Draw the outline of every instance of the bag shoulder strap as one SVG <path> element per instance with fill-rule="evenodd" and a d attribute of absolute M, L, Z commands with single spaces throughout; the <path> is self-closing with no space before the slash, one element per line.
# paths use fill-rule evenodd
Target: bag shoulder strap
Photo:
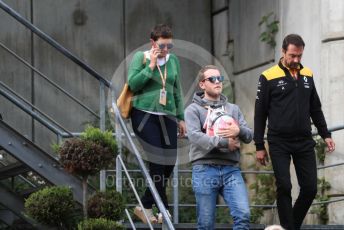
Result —
<path fill-rule="evenodd" d="M 142 62 L 144 66 L 146 63 L 146 56 L 144 52 L 143 57 L 143 61 Z"/>

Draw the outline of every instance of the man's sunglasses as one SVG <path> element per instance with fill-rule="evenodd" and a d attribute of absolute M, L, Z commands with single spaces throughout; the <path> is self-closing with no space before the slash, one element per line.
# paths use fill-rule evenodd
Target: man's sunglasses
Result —
<path fill-rule="evenodd" d="M 215 83 L 217 79 L 218 82 L 223 82 L 224 80 L 224 76 L 211 76 L 202 80 L 203 82 L 206 81 L 210 81 L 211 83 Z"/>
<path fill-rule="evenodd" d="M 159 49 L 165 49 L 163 48 L 167 47 L 167 49 L 172 49 L 173 48 L 173 44 L 172 43 L 169 43 L 165 44 L 157 44 L 159 47 Z"/>

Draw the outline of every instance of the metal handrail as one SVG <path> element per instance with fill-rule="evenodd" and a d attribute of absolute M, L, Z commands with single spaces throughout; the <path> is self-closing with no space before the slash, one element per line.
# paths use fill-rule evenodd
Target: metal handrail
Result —
<path fill-rule="evenodd" d="M 139 204 L 143 211 L 143 213 L 148 224 L 150 228 L 150 229 L 154 229 L 148 217 L 146 212 L 144 211 L 144 207 L 141 201 L 138 193 L 133 183 L 125 165 L 121 156 L 122 155 L 118 155 L 117 158 L 122 166 L 124 170 L 125 174 L 127 177 L 129 181 L 129 184 L 133 191 L 136 198 L 139 203 Z"/>
<path fill-rule="evenodd" d="M 252 170 L 244 170 L 240 172 L 243 174 L 274 174 L 274 172 L 272 171 Z M 332 164 L 323 166 L 319 166 L 318 165 L 317 170 L 322 169 L 334 167 L 344 165 L 344 161 L 340 163 Z M 318 205 L 343 201 L 344 199 L 344 198 L 342 199 L 333 200 L 329 201 L 315 202 L 311 205 Z M 253 204 L 255 205 L 250 205 L 250 207 L 261 208 L 275 208 L 278 206 L 274 205 L 267 205 Z M 328 129 L 330 132 L 344 129 L 344 125 L 340 125 L 336 126 L 333 126 Z M 185 203 L 183 204 L 178 204 L 178 207 L 194 207 L 197 205 L 195 204 L 189 204 Z M 193 171 L 190 169 L 184 169 L 177 172 L 182 173 L 190 173 Z M 126 171 L 130 172 L 140 172 L 140 170 L 136 169 L 131 169 Z M 217 207 L 225 207 L 228 205 L 222 204 L 218 204 Z M 314 136 L 319 134 L 316 132 L 312 132 L 313 137 Z M 132 204 L 128 204 L 128 206 L 135 206 Z M 106 170 L 109 171 L 116 171 L 114 170 Z M 173 206 L 173 203 L 169 205 Z M 135 137 L 134 135 L 131 136 Z"/>
<path fill-rule="evenodd" d="M 59 90 L 70 98 L 85 109 L 91 113 L 99 119 L 101 117 L 96 113 L 90 108 L 86 105 L 84 104 L 78 99 L 65 90 L 57 84 L 51 80 L 44 74 L 21 57 L 15 53 L 15 52 L 4 45 L 4 44 L 0 42 L 0 46 L 6 51 L 16 58 L 18 60 L 28 67 L 40 76 L 57 89 Z"/>
<path fill-rule="evenodd" d="M 136 230 L 136 228 L 130 215 L 128 210 L 126 209 L 125 208 L 125 212 L 129 221 L 132 228 L 132 230 Z"/>
<path fill-rule="evenodd" d="M 99 73 L 75 56 L 69 51 L 43 32 L 28 21 L 15 11 L 12 9 L 1 0 L 0 1 L 0 8 L 1 8 L 10 15 L 42 39 L 55 48 L 65 56 L 71 60 L 83 69 L 87 71 L 90 75 L 98 79 L 102 83 L 110 89 L 113 96 L 113 90 L 111 84 L 111 82 L 102 77 Z M 148 182 L 149 186 L 162 214 L 168 225 L 170 229 L 174 229 L 172 223 L 160 198 L 144 164 L 134 143 L 133 142 L 125 124 L 123 120 L 120 116 L 117 106 L 113 102 L 112 105 L 113 108 L 119 118 L 120 124 L 123 130 L 134 150 L 134 152 L 139 162 L 142 171 Z M 111 98 L 114 99 L 114 97 Z"/>
<path fill-rule="evenodd" d="M 104 78 L 96 71 L 57 42 L 23 17 L 18 13 L 12 9 L 6 4 L 1 0 L 0 1 L 0 7 L 6 12 L 38 36 L 56 49 L 72 61 L 83 69 L 87 71 L 90 75 L 96 78 L 100 83 L 101 92 L 100 93 L 100 98 L 105 97 L 102 90 L 104 85 L 110 89 L 112 100 L 112 107 L 118 117 L 119 122 L 121 127 L 129 141 L 131 146 L 134 150 L 135 155 L 138 161 L 144 176 L 148 183 L 148 186 L 156 202 L 159 209 L 162 214 L 164 219 L 167 226 L 170 230 L 174 230 L 173 225 L 169 217 L 166 209 L 162 202 L 161 198 L 158 193 L 153 182 L 135 145 L 121 115 L 115 102 L 114 103 L 115 96 L 115 92 L 110 81 L 109 81 Z M 104 111 L 100 111 L 101 119 L 105 116 Z M 101 128 L 105 128 L 103 124 L 101 122 Z"/>
<path fill-rule="evenodd" d="M 0 1 L 0 8 L 1 8 L 11 16 L 26 27 L 57 50 L 58 51 L 60 52 L 69 59 L 85 70 L 92 76 L 96 78 L 110 88 L 111 86 L 111 82 L 102 77 L 100 74 L 84 62 L 83 61 L 61 45 L 34 25 L 11 8 L 1 0 Z"/>
<path fill-rule="evenodd" d="M 344 129 L 344 125 L 339 125 L 335 126 L 328 128 L 328 131 L 331 132 L 342 130 Z M 318 131 L 312 131 L 312 135 L 315 136 L 319 134 Z"/>
<path fill-rule="evenodd" d="M 317 169 L 322 169 L 334 167 L 344 165 L 344 162 L 340 162 L 342 163 L 330 164 L 331 165 L 318 166 Z"/>
<path fill-rule="evenodd" d="M 72 133 L 71 133 L 65 128 L 59 124 L 54 120 L 50 117 L 41 111 L 36 107 L 23 98 L 17 94 L 6 85 L 2 82 L 0 80 L 0 85 L 3 87 L 0 87 L 0 94 L 7 98 L 9 100 L 22 110 L 27 113 L 38 121 L 46 127 L 56 134 L 61 136 L 72 137 Z M 25 102 L 30 108 L 27 108 L 21 101 Z M 4 87 L 8 92 L 7 92 L 1 88 Z M 60 131 L 63 130 L 63 132 Z"/>
<path fill-rule="evenodd" d="M 130 145 L 137 160 L 144 177 L 147 182 L 148 186 L 157 205 L 162 215 L 165 222 L 164 222 L 170 230 L 174 230 L 174 227 L 165 207 L 159 195 L 150 175 L 149 174 L 147 168 L 146 168 L 138 150 L 136 146 L 122 117 L 115 101 L 114 92 L 113 90 L 112 92 L 112 108 L 114 112 L 125 135 Z"/>

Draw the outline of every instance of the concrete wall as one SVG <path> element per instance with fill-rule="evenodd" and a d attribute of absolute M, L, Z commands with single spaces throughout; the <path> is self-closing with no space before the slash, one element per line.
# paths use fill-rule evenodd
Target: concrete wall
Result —
<path fill-rule="evenodd" d="M 263 65 L 266 60 L 274 59 L 276 63 L 281 56 L 281 43 L 284 36 L 290 33 L 298 33 L 304 38 L 306 45 L 302 61 L 304 65 L 313 69 L 316 86 L 323 105 L 323 110 L 329 126 L 343 125 L 343 112 L 341 98 L 343 98 L 343 80 L 344 42 L 344 3 L 340 1 L 313 1 L 309 0 L 299 1 L 295 0 L 285 1 L 265 1 L 231 0 L 229 5 L 230 11 L 229 33 L 233 40 L 234 46 L 232 68 L 234 74 L 235 92 L 235 101 L 242 109 L 251 127 L 253 127 L 254 100 L 256 93 L 256 86 L 260 73 L 273 64 Z M 260 43 L 258 36 L 263 31 L 257 25 L 261 17 L 272 11 L 275 13 L 280 22 L 279 31 L 276 37 L 277 46 L 274 50 Z M 338 195 L 343 195 L 344 184 L 341 178 L 344 170 L 342 166 L 319 171 L 319 177 L 324 177 L 331 184 L 332 188 L 329 194 Z M 336 151 L 326 157 L 325 165 L 344 162 L 343 131 L 333 132 L 333 137 L 337 145 Z M 344 224 L 343 202 L 329 204 L 330 224 Z M 298 193 L 298 187 L 294 172 L 293 165 L 291 171 L 293 175 L 293 200 L 295 200 Z M 313 215 L 308 215 L 304 224 L 315 224 L 319 222 L 319 218 Z M 262 221 L 267 224 L 271 224 L 271 217 Z M 254 150 L 254 146 L 249 146 L 246 150 Z"/>
<path fill-rule="evenodd" d="M 265 0 L 254 1 L 250 0 L 187 0 L 183 1 L 153 0 L 147 1 L 137 0 L 121 1 L 101 0 L 97 1 L 87 0 L 71 0 L 67 1 L 41 0 L 30 1 L 12 0 L 4 1 L 40 28 L 93 67 L 109 81 L 124 58 L 137 48 L 149 42 L 149 31 L 157 23 L 166 22 L 171 25 L 176 39 L 197 45 L 210 52 L 213 48 L 214 55 L 221 62 L 234 86 L 235 94 L 235 103 L 240 106 L 250 127 L 253 127 L 254 104 L 258 77 L 262 71 L 272 65 L 271 61 L 277 61 L 281 55 L 280 47 L 283 37 L 289 33 L 298 33 L 305 39 L 306 46 L 302 62 L 314 71 L 315 82 L 323 104 L 323 109 L 329 126 L 342 125 L 344 115 L 340 100 L 343 96 L 344 50 L 344 3 L 339 0 L 328 1 L 324 0 L 283 1 Z M 35 66 L 94 110 L 99 112 L 99 84 L 89 75 L 39 39 L 1 10 L 0 11 L 0 41 L 18 53 Z M 0 48 L 0 79 L 71 131 L 81 131 L 85 122 L 96 120 L 93 116 L 71 101 L 9 55 Z M 50 143 L 55 141 L 55 136 L 40 127 L 38 123 L 32 123 L 31 118 L 0 97 L 0 111 L 7 122 L 30 137 L 40 141 L 45 149 L 49 149 Z M 280 23 L 276 40 L 277 44 L 275 49 L 260 41 L 259 36 L 266 28 L 257 25 L 262 17 L 273 11 Z M 200 66 L 188 57 L 180 57 L 184 92 L 192 96 L 194 78 Z M 340 167 L 319 172 L 332 184 L 331 194 L 344 194 L 344 184 L 341 178 L 343 169 Z M 343 131 L 335 132 L 333 136 L 337 144 L 337 150 L 326 158 L 326 164 L 344 162 Z M 330 224 L 343 224 L 344 216 L 341 202 L 329 205 Z M 116 81 L 119 89 L 127 77 L 124 72 Z M 253 152 L 255 147 L 251 145 L 244 145 L 243 152 Z M 294 177 L 293 199 L 297 191 L 297 184 Z M 243 163 L 248 165 L 253 163 L 252 159 L 246 158 Z M 315 223 L 313 217 L 309 216 L 305 223 Z M 265 224 L 271 224 L 271 217 L 265 220 Z M 206 57 L 204 64 L 212 61 Z M 190 102 L 190 96 L 185 101 Z"/>
<path fill-rule="evenodd" d="M 27 68 L 19 63 L 14 57 L 10 56 L 7 52 L 0 48 L 0 80 L 16 91 L 29 101 L 31 101 L 32 95 L 32 91 L 31 87 L 32 79 L 31 71 Z M 16 52 L 29 62 L 31 62 L 31 47 L 32 45 L 29 32 L 22 27 L 18 26 L 16 22 L 9 16 L 4 11 L 0 10 L 0 27 L 1 31 L 0 36 L 0 42 L 4 44 L 14 51 Z M 0 113 L 2 113 L 4 119 L 8 120 L 9 124 L 18 128 L 19 131 L 31 137 L 32 130 L 31 119 L 28 115 L 17 108 L 1 96 L 0 99 Z M 30 1 L 13 0 L 10 5 L 14 7 L 26 18 L 31 19 L 30 5 Z"/>
<path fill-rule="evenodd" d="M 260 41 L 259 35 L 265 30 L 265 26 L 258 26 L 262 17 L 273 11 L 278 18 L 278 2 L 266 0 L 262 1 L 238 0 L 231 0 L 229 7 L 229 32 L 232 39 L 232 73 L 234 81 L 235 103 L 238 104 L 244 115 L 249 125 L 253 130 L 254 107 L 258 78 L 262 71 L 272 65 L 274 60 L 278 60 L 275 56 L 275 50 L 267 44 Z M 242 161 L 241 159 L 242 168 L 248 168 L 252 169 L 252 165 L 255 165 L 255 155 L 247 155 L 244 153 L 255 153 L 255 149 L 253 142 L 249 145 L 244 145 L 242 149 Z M 275 223 L 276 215 L 276 210 L 273 212 L 267 212 L 261 220 L 262 224 L 270 224 Z M 256 182 L 256 177 L 252 173 L 245 176 L 249 185 Z M 255 195 L 250 191 L 251 201 Z"/>
<path fill-rule="evenodd" d="M 211 11 L 210 0 L 203 0 L 171 1 L 165 0 L 143 1 L 139 0 L 121 1 L 101 0 L 97 1 L 87 0 L 70 0 L 66 1 L 44 0 L 27 1 L 5 0 L 4 2 L 25 16 L 43 31 L 86 62 L 104 77 L 110 80 L 118 67 L 128 54 L 139 47 L 149 42 L 151 28 L 158 23 L 167 23 L 171 25 L 173 30 L 175 39 L 188 41 L 210 52 L 211 46 L 211 24 L 209 19 Z M 43 41 L 31 33 L 0 9 L 0 41 L 23 56 L 28 62 L 32 63 L 52 80 L 65 89 L 96 112 L 99 112 L 99 83 L 86 72 L 77 66 Z M 24 97 L 69 130 L 75 132 L 82 131 L 86 122 L 99 122 L 93 115 L 71 100 L 21 64 L 13 60 L 7 53 L 0 49 L 0 79 L 12 87 Z M 48 151 L 51 143 L 56 141 L 56 136 L 36 122 L 32 122 L 28 116 L 20 112 L 1 97 L 1 106 L 0 111 L 3 115 L 5 121 L 37 140 Z M 182 79 L 184 92 L 189 90 L 197 73 L 199 66 L 187 58 L 181 58 Z M 114 80 L 117 86 L 121 88 L 126 77 L 125 71 L 119 78 Z"/>
<path fill-rule="evenodd" d="M 320 1 L 321 15 L 322 20 L 321 25 L 321 33 L 318 40 L 322 40 L 320 58 L 320 71 L 321 77 L 319 81 L 321 88 L 324 109 L 327 120 L 330 126 L 343 125 L 344 121 L 343 99 L 344 95 L 344 85 L 343 81 L 344 77 L 344 8 L 344 2 L 339 0 L 335 1 L 324 1 Z M 344 185 L 343 180 L 344 166 L 329 169 L 324 172 L 325 179 L 331 183 L 332 188 L 329 194 L 344 195 Z M 336 144 L 336 151 L 328 156 L 325 163 L 328 164 L 335 164 L 340 162 L 344 162 L 344 131 L 339 131 L 332 134 Z M 330 218 L 329 220 L 329 224 L 344 223 L 344 219 L 343 202 L 330 204 L 328 209 Z"/>
<path fill-rule="evenodd" d="M 316 86 L 323 105 L 323 110 L 329 127 L 343 125 L 344 119 L 341 99 L 343 96 L 343 82 L 339 79 L 343 79 L 344 44 L 343 40 L 344 28 L 344 5 L 342 1 L 313 1 L 309 0 L 301 1 L 280 1 L 281 21 L 281 36 L 290 33 L 298 33 L 303 37 L 306 43 L 303 59 L 303 64 L 313 69 Z M 343 166 L 337 167 L 319 171 L 319 177 L 323 177 L 331 184 L 332 188 L 328 194 L 331 195 L 344 195 L 344 184 L 340 177 L 344 172 Z M 325 162 L 326 165 L 344 162 L 343 131 L 338 131 L 333 133 L 333 137 L 337 147 L 334 153 L 327 155 Z M 328 210 L 330 224 L 344 224 L 343 202 L 338 203 L 330 204 Z M 304 223 L 316 223 L 316 218 L 309 215 Z M 294 198 L 298 192 L 296 180 L 294 176 Z M 338 41 L 326 41 L 330 39 L 339 39 Z M 294 15 L 303 15 L 298 17 Z M 293 7 L 298 4 L 297 8 Z"/>

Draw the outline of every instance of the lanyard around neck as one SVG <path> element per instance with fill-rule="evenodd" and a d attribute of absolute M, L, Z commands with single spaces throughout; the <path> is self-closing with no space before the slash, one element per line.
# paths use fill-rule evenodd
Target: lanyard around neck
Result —
<path fill-rule="evenodd" d="M 157 63 L 157 67 L 159 71 L 162 83 L 163 88 L 165 91 L 165 87 L 167 76 L 167 68 L 166 57 L 165 60 L 164 75 L 162 72 L 158 64 Z"/>

